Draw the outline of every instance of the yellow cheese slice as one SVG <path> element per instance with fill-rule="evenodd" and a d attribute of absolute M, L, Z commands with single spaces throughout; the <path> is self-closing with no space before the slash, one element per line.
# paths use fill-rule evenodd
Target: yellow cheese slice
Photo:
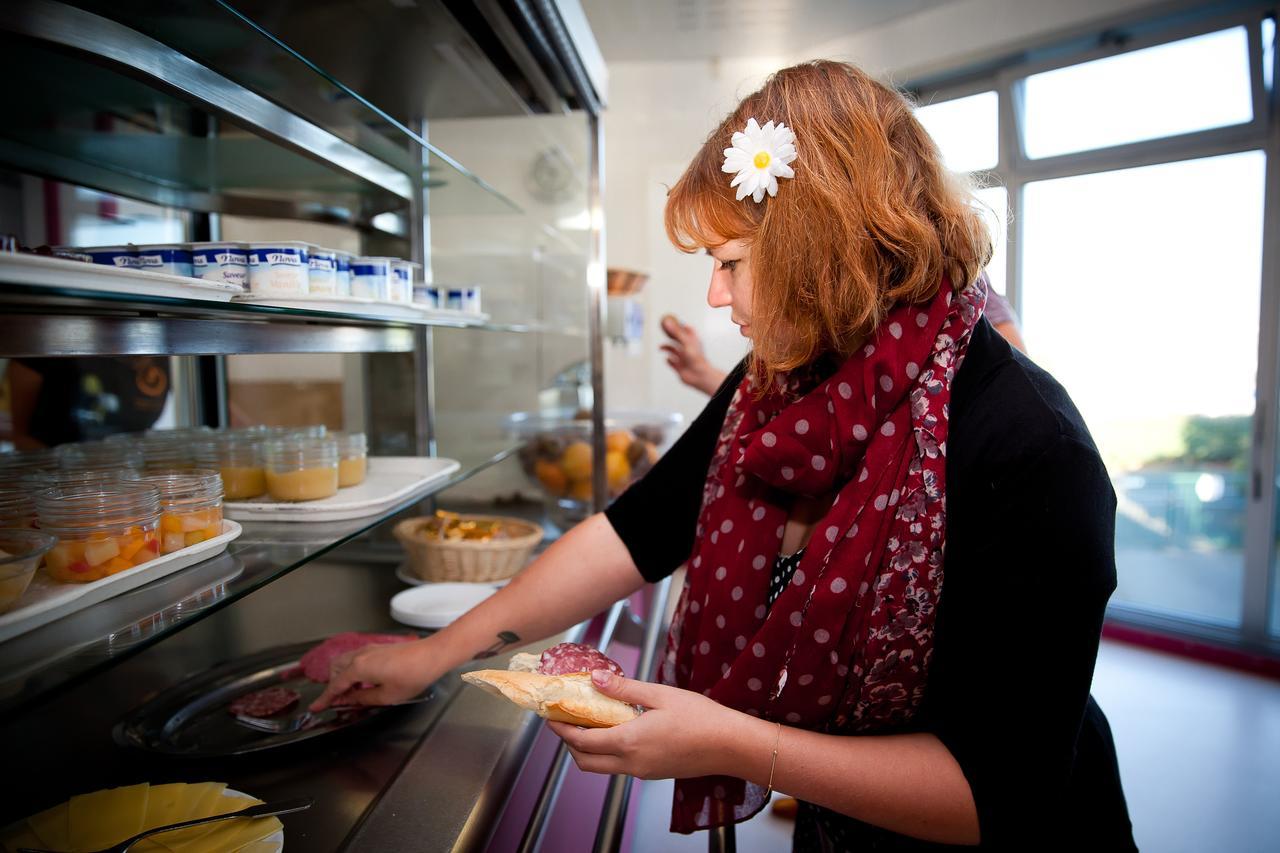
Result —
<path fill-rule="evenodd" d="M 180 822 L 187 819 L 187 810 L 189 806 L 187 790 L 190 786 L 185 783 L 171 783 L 159 785 L 154 785 L 150 788 L 146 814 L 144 818 L 144 828 L 148 829 Z M 131 853 L 164 853 L 165 848 L 159 843 L 150 839 L 144 839 L 131 849 Z"/>
<path fill-rule="evenodd" d="M 45 845 L 40 838 L 26 823 L 22 822 L 9 827 L 0 839 L 0 844 L 7 853 L 16 853 L 19 848 L 28 848 L 39 849 Z"/>
<path fill-rule="evenodd" d="M 71 797 L 68 814 L 70 849 L 76 850 L 95 851 L 114 845 L 140 832 L 147 809 L 149 784 L 142 784 L 101 790 Z"/>
<path fill-rule="evenodd" d="M 27 818 L 27 825 L 41 840 L 40 846 L 55 850 L 71 850 L 70 842 L 68 812 L 68 803 L 65 802 Z"/>
<path fill-rule="evenodd" d="M 181 848 L 184 853 L 228 853 L 239 850 L 246 845 L 261 841 L 282 828 L 281 821 L 272 817 L 249 820 L 241 819 L 215 823 L 211 832 Z M 248 800 L 239 800 L 239 805 L 233 811 L 253 805 Z"/>
<path fill-rule="evenodd" d="M 236 853 L 278 853 L 283 845 L 278 841 L 274 841 L 260 840 L 244 846 Z"/>
<path fill-rule="evenodd" d="M 153 836 L 152 839 L 173 853 L 188 853 L 205 849 L 203 839 L 224 824 L 213 823 Z M 225 783 L 200 783 L 207 786 L 215 786 L 216 796 L 208 797 L 207 789 L 194 806 L 188 818 L 209 816 L 237 811 L 260 801 L 222 796 L 222 792 L 225 787 Z"/>

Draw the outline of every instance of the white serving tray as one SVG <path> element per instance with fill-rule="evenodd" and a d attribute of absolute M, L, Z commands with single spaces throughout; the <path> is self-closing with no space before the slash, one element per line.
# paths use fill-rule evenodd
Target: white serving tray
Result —
<path fill-rule="evenodd" d="M 151 296 L 226 302 L 242 291 L 237 285 L 135 269 L 88 263 L 47 256 L 5 252 L 0 254 L 0 282 L 5 283 Z"/>
<path fill-rule="evenodd" d="M 249 292 L 237 295 L 234 301 L 263 306 L 347 314 L 390 320 L 399 320 L 417 324 L 446 323 L 456 325 L 479 325 L 487 322 L 489 318 L 486 314 L 432 308 L 418 303 L 396 303 L 362 297 L 327 294 L 302 294 L 291 296 L 257 294 Z"/>
<path fill-rule="evenodd" d="M 332 497 L 313 501 L 297 502 L 276 501 L 269 498 L 224 503 L 224 516 L 239 520 L 274 521 L 324 522 L 352 519 L 379 514 L 428 490 L 431 486 L 448 477 L 461 467 L 459 461 L 438 457 L 369 457 L 367 478 L 358 485 L 341 489 Z"/>
<path fill-rule="evenodd" d="M 242 526 L 224 518 L 221 534 L 203 542 L 154 559 L 128 570 L 85 584 L 59 583 L 38 570 L 16 609 L 0 615 L 0 643 L 25 632 L 213 557 L 225 551 L 229 543 L 240 535 Z"/>

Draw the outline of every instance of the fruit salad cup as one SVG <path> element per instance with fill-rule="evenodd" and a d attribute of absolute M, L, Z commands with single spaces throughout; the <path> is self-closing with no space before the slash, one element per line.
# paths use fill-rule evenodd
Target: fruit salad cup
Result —
<path fill-rule="evenodd" d="M 37 515 L 42 531 L 54 537 L 56 542 L 45 555 L 45 571 L 56 580 L 71 583 L 91 582 L 141 565 L 159 555 L 160 495 L 155 487 L 144 483 L 119 482 L 97 485 L 59 486 L 42 491 L 37 497 Z"/>
<path fill-rule="evenodd" d="M 136 481 L 148 484 L 158 489 L 160 497 L 160 514 L 161 553 L 169 554 L 214 538 L 222 533 L 222 510 L 223 490 L 219 473 L 211 470 L 194 469 L 190 470 L 148 472 L 137 477 Z"/>

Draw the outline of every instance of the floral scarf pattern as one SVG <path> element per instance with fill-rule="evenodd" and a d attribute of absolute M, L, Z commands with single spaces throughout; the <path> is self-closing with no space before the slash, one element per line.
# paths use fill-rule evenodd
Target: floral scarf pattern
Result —
<path fill-rule="evenodd" d="M 795 374 L 783 378 L 760 399 L 750 373 L 734 394 L 708 473 L 693 552 L 668 639 L 661 677 L 666 683 L 703 693 L 725 705 L 765 719 L 813 730 L 851 734 L 898 726 L 912 718 L 922 699 L 932 650 L 934 619 L 942 584 L 945 535 L 945 468 L 950 390 L 987 297 L 984 276 L 957 293 L 946 280 L 930 303 L 894 306 L 866 346 L 816 385 Z M 677 780 L 671 830 L 688 832 L 747 819 L 764 806 L 764 788 L 729 776 Z M 764 603 L 794 497 L 836 495 L 825 517 L 818 522 L 792 581 L 770 608 Z"/>

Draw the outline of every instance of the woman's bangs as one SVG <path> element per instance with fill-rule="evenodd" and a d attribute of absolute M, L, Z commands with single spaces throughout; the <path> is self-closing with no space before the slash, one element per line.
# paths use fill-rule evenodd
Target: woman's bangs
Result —
<path fill-rule="evenodd" d="M 747 238 L 753 229 L 753 223 L 744 215 L 743 206 L 721 187 L 711 182 L 723 174 L 717 169 L 712 177 L 692 166 L 669 192 L 665 212 L 665 224 L 670 241 L 681 250 L 690 253 L 723 245 L 726 241 Z M 724 183 L 727 188 L 729 178 L 724 175 Z"/>

